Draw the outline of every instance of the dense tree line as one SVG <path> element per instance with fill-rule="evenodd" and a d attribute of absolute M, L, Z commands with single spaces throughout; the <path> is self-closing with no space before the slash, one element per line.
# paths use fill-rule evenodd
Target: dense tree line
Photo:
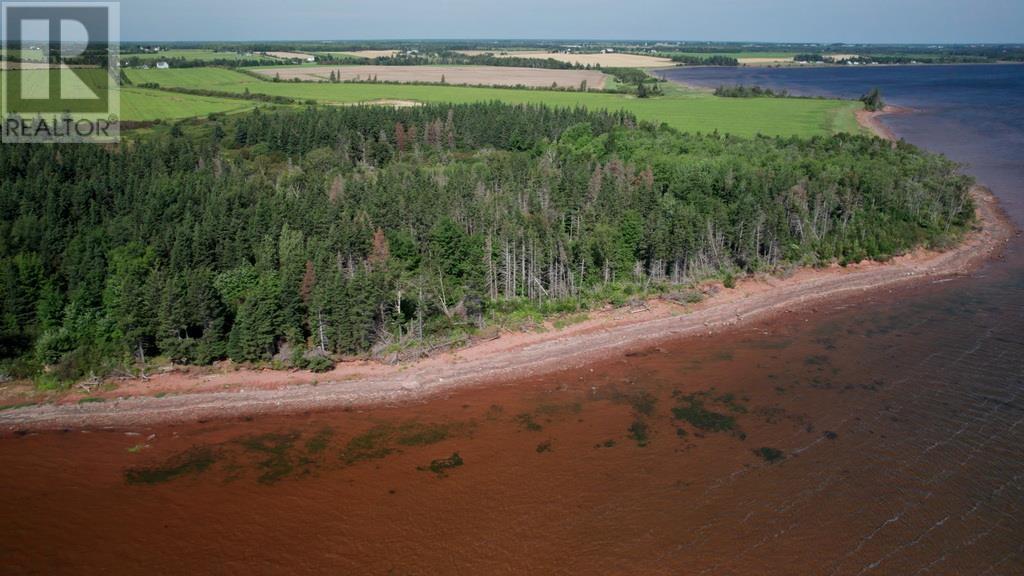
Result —
<path fill-rule="evenodd" d="M 783 89 L 775 89 L 754 85 L 755 86 L 740 85 L 728 86 L 722 85 L 715 89 L 714 96 L 733 98 L 757 98 L 761 97 L 778 98 L 811 99 L 821 100 L 822 99 L 835 99 L 834 97 L 818 95 L 799 95 L 791 93 L 787 90 Z"/>
<path fill-rule="evenodd" d="M 739 61 L 734 57 L 721 55 L 699 56 L 680 54 L 672 55 L 672 61 L 684 66 L 739 66 Z"/>
<path fill-rule="evenodd" d="M 102 43 L 91 44 L 82 52 L 71 55 L 66 52 L 62 54 L 63 46 L 59 43 L 39 46 L 40 50 L 31 51 L 29 58 L 20 57 L 25 52 L 15 52 L 17 44 L 12 41 L 10 47 L 11 53 L 0 52 L 0 61 L 36 63 L 45 62 L 51 64 L 64 64 L 68 65 L 107 68 L 110 64 L 108 54 L 108 44 Z"/>
<path fill-rule="evenodd" d="M 781 98 L 787 98 L 791 97 L 790 93 L 784 89 L 776 91 L 770 88 L 766 88 L 759 86 L 747 86 L 743 85 L 727 86 L 722 85 L 715 89 L 714 96 L 734 98 L 756 98 L 760 97 Z"/>
<path fill-rule="evenodd" d="M 724 274 L 772 270 L 780 266 L 890 257 L 917 245 L 946 243 L 968 225 L 971 212 L 966 180 L 952 163 L 909 146 L 851 134 L 811 140 L 694 135 L 638 123 L 626 114 L 485 103 L 403 109 L 359 107 L 252 113 L 188 129 L 142 136 L 119 146 L 0 146 L 0 371 L 21 375 L 48 367 L 55 377 L 70 379 L 161 355 L 175 362 L 205 364 L 223 358 L 258 362 L 276 357 L 300 366 L 326 356 L 399 348 L 436 336 L 472 330 L 519 306 L 573 309 L 607 287 L 668 286 Z"/>
<path fill-rule="evenodd" d="M 257 55 L 252 57 L 240 58 L 234 58 L 230 57 L 210 59 L 198 59 L 182 57 L 156 58 L 141 58 L 137 56 L 122 57 L 121 60 L 124 67 L 133 68 L 139 68 L 143 66 L 153 66 L 158 62 L 167 62 L 171 68 L 189 68 L 212 67 L 237 68 L 261 66 L 288 65 L 293 65 L 297 62 L 259 56 Z"/>
<path fill-rule="evenodd" d="M 615 67 L 607 67 L 600 70 L 614 77 L 620 85 L 610 89 L 606 87 L 605 91 L 636 94 L 640 99 L 664 94 L 660 84 L 667 81 L 662 78 L 654 77 L 644 70 L 635 68 Z"/>

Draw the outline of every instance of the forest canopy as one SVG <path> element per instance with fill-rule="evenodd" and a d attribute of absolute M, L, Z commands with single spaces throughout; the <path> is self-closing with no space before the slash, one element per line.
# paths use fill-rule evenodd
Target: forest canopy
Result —
<path fill-rule="evenodd" d="M 182 364 L 206 364 L 227 358 L 240 362 L 279 361 L 299 366 L 345 355 L 376 353 L 476 330 L 522 308 L 552 312 L 578 310 L 620 294 L 671 288 L 705 279 L 792 266 L 889 258 L 917 246 L 949 244 L 970 224 L 969 182 L 952 162 L 910 146 L 858 135 L 808 139 L 686 134 L 638 122 L 628 114 L 482 103 L 394 108 L 366 106 L 253 113 L 140 137 L 115 148 L 82 145 L 0 146 L 0 372 L 13 376 L 46 375 L 60 382 L 138 365 L 155 357 Z"/>

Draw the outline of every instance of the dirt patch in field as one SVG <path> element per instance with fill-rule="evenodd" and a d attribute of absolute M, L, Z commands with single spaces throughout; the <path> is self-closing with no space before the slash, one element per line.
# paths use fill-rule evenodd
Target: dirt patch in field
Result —
<path fill-rule="evenodd" d="M 295 59 L 305 60 L 313 55 L 309 54 L 293 52 L 289 52 L 274 51 L 270 52 L 265 52 L 266 55 L 275 58 L 288 60 Z"/>
<path fill-rule="evenodd" d="M 400 51 L 396 50 L 360 50 L 358 51 L 328 52 L 330 54 L 336 56 L 348 56 L 371 59 L 385 57 L 390 57 L 395 55 Z"/>
<path fill-rule="evenodd" d="M 377 99 L 379 100 L 364 101 L 345 105 L 349 106 L 370 105 L 387 106 L 397 108 L 405 108 L 421 106 L 421 102 L 410 100 L 384 99 Z"/>
<path fill-rule="evenodd" d="M 625 67 L 640 68 L 673 66 L 674 64 L 670 59 L 661 57 L 614 53 L 602 54 L 576 54 L 550 53 L 542 51 L 510 51 L 508 52 L 492 52 L 496 57 L 513 57 L 543 59 L 553 59 L 561 62 L 576 63 L 583 65 L 610 67 Z M 458 51 L 467 55 L 476 55 L 489 53 L 486 51 Z"/>
<path fill-rule="evenodd" d="M 29 69 L 49 69 L 50 67 L 49 63 L 37 62 L 20 62 L 0 61 L 0 70 Z"/>
<path fill-rule="evenodd" d="M 595 70 L 563 70 L 494 66 L 318 66 L 307 67 L 263 69 L 257 72 L 269 76 L 278 76 L 283 80 L 325 81 L 329 79 L 332 71 L 341 81 L 372 81 L 410 83 L 442 83 L 457 85 L 512 86 L 547 87 L 554 85 L 561 87 L 579 87 L 584 80 L 590 89 L 603 89 L 607 75 Z"/>
<path fill-rule="evenodd" d="M 739 58 L 738 60 L 741 65 L 765 65 L 787 63 L 793 63 L 794 61 L 793 57 L 787 57 L 785 58 Z"/>

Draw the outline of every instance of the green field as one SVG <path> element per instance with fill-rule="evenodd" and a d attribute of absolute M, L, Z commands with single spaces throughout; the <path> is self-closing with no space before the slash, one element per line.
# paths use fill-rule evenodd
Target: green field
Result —
<path fill-rule="evenodd" d="M 310 52 L 310 54 L 315 55 L 323 55 L 335 57 L 343 57 L 355 58 L 368 59 L 368 57 L 363 55 L 357 54 L 356 51 L 327 51 L 321 52 Z"/>
<path fill-rule="evenodd" d="M 859 131 L 853 113 L 860 104 L 845 101 L 759 98 L 753 99 L 718 98 L 705 93 L 675 91 L 664 97 L 647 99 L 615 94 L 418 85 L 300 83 L 263 81 L 235 71 L 211 68 L 165 70 L 131 70 L 125 72 L 134 83 L 157 83 L 163 86 L 242 93 L 247 89 L 252 92 L 332 104 L 349 104 L 387 99 L 423 102 L 441 102 L 462 103 L 496 100 L 518 104 L 527 103 L 569 107 L 582 106 L 594 109 L 625 110 L 646 121 L 666 123 L 683 131 L 702 132 L 718 131 L 743 136 L 759 134 L 808 136 L 829 134 L 839 131 Z"/>
<path fill-rule="evenodd" d="M 131 121 L 150 121 L 162 119 L 170 120 L 204 116 L 214 113 L 227 113 L 253 108 L 253 103 L 234 99 L 188 95 L 126 86 L 120 89 L 121 119 Z M 25 71 L 0 71 L 0 86 L 5 85 L 10 75 L 21 74 L 25 83 L 35 85 L 41 83 L 47 72 L 42 70 L 29 70 Z M 83 71 L 87 86 L 95 86 L 92 75 L 104 74 L 99 70 Z M 72 92 L 75 97 L 91 97 L 91 94 L 79 94 Z M 74 73 L 66 70 L 61 76 L 67 76 Z"/>
<path fill-rule="evenodd" d="M 42 61 L 46 59 L 43 52 L 39 50 L 32 50 L 0 49 L 0 56 L 7 57 L 18 58 L 24 61 Z"/>
<path fill-rule="evenodd" d="M 254 107 L 252 103 L 239 100 L 179 94 L 154 90 L 126 87 L 121 91 L 121 119 L 133 121 L 150 121 L 162 119 L 169 120 L 208 116 L 213 113 L 231 113 L 250 109 Z"/>

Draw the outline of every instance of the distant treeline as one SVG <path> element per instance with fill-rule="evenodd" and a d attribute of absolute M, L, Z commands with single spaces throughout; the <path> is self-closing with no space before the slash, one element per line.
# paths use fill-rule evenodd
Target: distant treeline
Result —
<path fill-rule="evenodd" d="M 172 68 L 184 68 L 215 67 L 232 68 L 282 66 L 293 66 L 305 63 L 302 59 L 282 59 L 255 54 L 251 57 L 200 58 L 175 57 L 159 58 L 142 58 L 137 55 L 124 56 L 120 58 L 125 67 L 134 68 L 145 66 L 153 66 L 158 62 L 166 62 Z M 325 64 L 336 65 L 359 65 L 366 64 L 368 60 L 360 58 L 318 55 L 318 61 Z"/>
<path fill-rule="evenodd" d="M 731 56 L 715 55 L 705 57 L 689 55 L 677 54 L 672 56 L 672 61 L 684 66 L 739 66 L 739 60 Z"/>
<path fill-rule="evenodd" d="M 607 67 L 599 69 L 605 73 L 614 76 L 618 81 L 624 84 L 653 83 L 665 82 L 664 79 L 652 76 L 642 69 L 635 68 L 613 67 Z"/>
<path fill-rule="evenodd" d="M 792 97 L 790 93 L 784 89 L 776 91 L 770 88 L 764 88 L 760 86 L 743 86 L 745 85 L 727 86 L 722 85 L 715 89 L 714 96 L 733 98 L 756 98 L 760 97 L 781 98 L 788 98 Z"/>
<path fill-rule="evenodd" d="M 836 64 L 848 63 L 865 65 L 874 64 L 952 64 L 1010 62 L 1024 62 L 1024 46 L 978 46 L 926 48 L 913 47 L 887 47 L 883 52 L 875 52 L 877 48 L 873 47 L 850 58 L 837 59 L 834 55 L 827 53 L 803 53 L 795 55 L 794 60 L 798 62 Z"/>
<path fill-rule="evenodd" d="M 60 58 L 47 56 L 43 57 L 43 51 L 33 51 L 33 58 L 24 58 L 10 54 L 0 52 L 0 61 L 35 63 L 45 62 L 51 64 L 57 64 L 61 63 L 76 66 L 93 66 L 103 68 L 107 68 L 110 63 L 107 46 L 102 44 L 91 46 L 84 52 L 71 57 Z M 55 46 L 52 50 L 60 50 L 60 46 Z"/>
<path fill-rule="evenodd" d="M 660 84 L 666 80 L 652 76 L 642 69 L 632 68 L 610 67 L 603 68 L 602 72 L 612 75 L 620 83 L 616 89 L 606 89 L 606 91 L 634 94 L 641 98 L 664 95 Z"/>
<path fill-rule="evenodd" d="M 363 78 L 343 79 L 339 80 L 340 76 L 331 71 L 328 79 L 303 79 L 296 76 L 286 80 L 280 78 L 279 74 L 271 77 L 264 74 L 254 73 L 250 74 L 258 77 L 262 80 L 277 83 L 283 82 L 290 83 L 322 83 L 361 84 L 411 85 L 428 86 L 449 86 L 445 79 L 444 74 L 440 75 L 439 81 L 387 80 L 380 80 L 374 75 Z M 559 84 L 555 81 L 549 86 L 535 86 L 519 84 L 512 85 L 502 84 L 454 84 L 454 86 L 484 88 L 507 88 L 521 90 L 556 91 L 570 92 L 581 91 L 585 92 L 590 90 L 585 79 L 579 85 L 573 84 Z M 634 93 L 626 87 L 615 91 L 625 93 Z"/>
<path fill-rule="evenodd" d="M 120 58 L 124 66 L 130 68 L 138 68 L 144 66 L 154 66 L 158 62 L 166 62 L 172 68 L 217 67 L 235 68 L 240 67 L 268 66 L 294 63 L 285 61 L 268 57 L 256 58 L 231 58 L 197 59 L 181 57 L 175 57 L 154 59 L 150 58 L 142 58 L 135 56 L 129 56 Z"/>

